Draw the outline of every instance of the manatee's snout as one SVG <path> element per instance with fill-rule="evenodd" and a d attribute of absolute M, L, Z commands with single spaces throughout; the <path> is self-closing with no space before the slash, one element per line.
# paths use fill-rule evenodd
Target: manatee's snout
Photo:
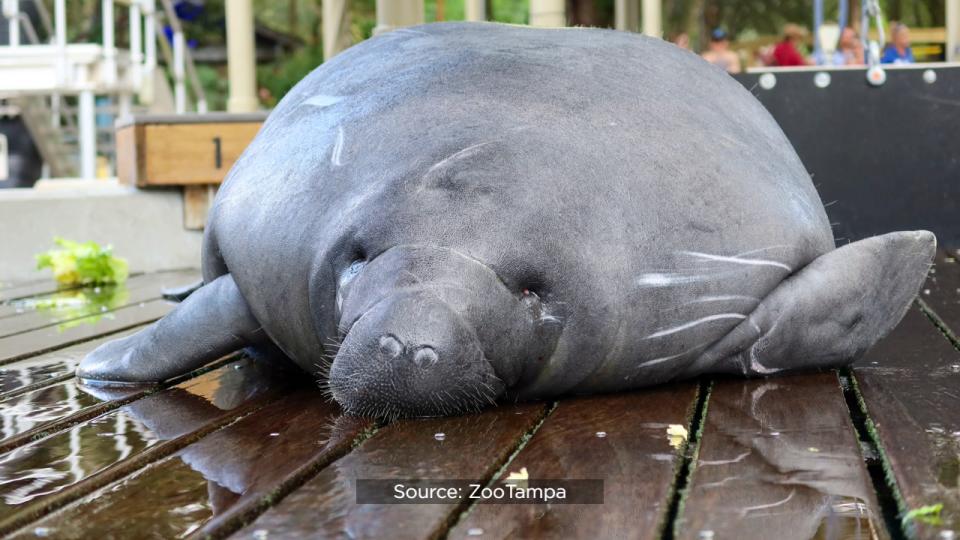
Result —
<path fill-rule="evenodd" d="M 503 391 L 503 386 L 484 354 L 475 332 L 461 316 L 443 301 L 432 297 L 426 292 L 387 297 L 360 317 L 348 331 L 331 367 L 329 382 L 334 398 L 347 412 L 375 417 L 428 416 L 456 414 L 478 409 L 493 402 Z"/>

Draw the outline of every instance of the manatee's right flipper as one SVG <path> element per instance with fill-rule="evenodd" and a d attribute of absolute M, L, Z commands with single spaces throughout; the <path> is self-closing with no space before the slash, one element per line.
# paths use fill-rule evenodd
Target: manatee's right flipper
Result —
<path fill-rule="evenodd" d="M 194 370 L 213 360 L 243 347 L 263 342 L 267 339 L 260 325 L 254 317 L 231 276 L 225 274 L 200 288 L 161 320 L 134 335 L 106 343 L 93 351 L 81 362 L 76 375 L 87 383 L 146 383 L 159 382 Z"/>
<path fill-rule="evenodd" d="M 838 367 L 852 362 L 893 329 L 905 314 L 927 275 L 935 250 L 936 242 L 933 234 L 926 231 L 892 233 L 855 242 L 824 254 L 784 281 L 762 300 L 750 316 L 702 354 L 682 375 L 693 376 L 703 373 L 734 373 L 748 375 L 766 375 L 784 370 Z"/>
<path fill-rule="evenodd" d="M 161 292 L 163 298 L 170 301 L 181 302 L 198 290 L 205 284 L 202 279 L 194 283 L 178 287 L 164 288 Z"/>

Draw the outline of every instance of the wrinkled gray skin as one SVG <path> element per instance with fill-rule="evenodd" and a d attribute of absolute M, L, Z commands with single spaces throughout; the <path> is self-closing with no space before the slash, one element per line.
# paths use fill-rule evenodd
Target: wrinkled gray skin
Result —
<path fill-rule="evenodd" d="M 899 321 L 926 274 L 936 243 L 928 231 L 894 233 L 835 248 L 830 226 L 811 180 L 782 131 L 752 95 L 719 69 L 666 42 L 634 34 L 594 29 L 538 29 L 490 24 L 454 23 L 397 30 L 356 45 L 312 72 L 285 97 L 227 177 L 212 209 L 203 254 L 204 285 L 164 319 L 141 333 L 101 346 L 82 362 L 77 374 L 86 381 L 159 382 L 243 346 L 281 352 L 318 378 L 328 377 L 333 397 L 350 412 L 381 416 L 453 414 L 476 409 L 490 402 L 631 389 L 704 373 L 764 375 L 787 370 L 840 366 L 859 356 Z"/>

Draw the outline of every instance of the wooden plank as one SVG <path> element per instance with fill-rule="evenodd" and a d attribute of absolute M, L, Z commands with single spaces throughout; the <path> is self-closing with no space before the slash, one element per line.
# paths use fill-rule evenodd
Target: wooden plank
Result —
<path fill-rule="evenodd" d="M 230 425 L 193 443 L 174 454 L 117 483 L 107 486 L 59 512 L 31 525 L 22 536 L 31 536 L 37 527 L 49 530 L 68 530 L 76 538 L 177 538 L 196 530 L 200 536 L 253 512 L 286 483 L 317 470 L 345 452 L 364 431 L 372 427 L 372 421 L 344 415 L 314 387 L 299 389 Z"/>
<path fill-rule="evenodd" d="M 363 538 L 431 538 L 440 535 L 464 507 L 463 503 L 398 505 L 390 504 L 356 504 L 356 479 L 488 479 L 503 465 L 522 439 L 542 418 L 546 408 L 541 403 L 516 406 L 502 406 L 477 415 L 400 421 L 384 428 L 344 457 L 322 470 L 319 474 L 236 534 L 240 538 L 304 538 L 349 536 Z"/>
<path fill-rule="evenodd" d="M 0 456 L 0 535 L 82 497 L 176 451 L 244 415 L 263 407 L 283 395 L 291 386 L 291 378 L 281 376 L 276 370 L 248 358 L 244 358 L 172 387 L 127 404 L 120 408 Z M 110 398 L 112 394 L 108 392 L 100 397 Z M 229 449 L 219 448 L 224 456 Z M 115 520 L 124 516 L 112 515 Z"/>
<path fill-rule="evenodd" d="M 98 388 L 81 385 L 82 391 L 78 391 L 78 382 L 71 376 L 49 385 L 41 385 L 35 389 L 17 394 L 0 402 L 0 417 L 2 421 L 4 438 L 0 440 L 0 453 L 6 452 L 117 408 L 124 404 L 151 394 L 162 388 L 187 380 L 198 374 L 217 367 L 230 360 L 230 356 L 212 362 L 195 371 L 155 385 L 136 385 L 107 388 Z"/>
<path fill-rule="evenodd" d="M 31 330 L 57 325 L 63 327 L 85 317 L 109 312 L 121 307 L 134 305 L 147 301 L 162 298 L 162 289 L 197 281 L 201 275 L 195 270 L 146 274 L 132 278 L 125 284 L 75 289 L 68 292 L 29 298 L 14 302 L 10 305 L 0 307 L 0 338 L 6 337 Z M 62 302 L 59 306 L 42 309 L 37 308 L 51 302 Z"/>
<path fill-rule="evenodd" d="M 14 284 L 0 290 L 0 306 L 14 300 L 44 294 L 73 289 L 78 287 L 70 287 L 60 288 L 53 279 L 48 278 L 44 279 L 32 280 L 24 283 Z"/>
<path fill-rule="evenodd" d="M 853 372 L 857 387 L 868 416 L 868 427 L 879 442 L 885 467 L 896 481 L 901 511 L 942 503 L 941 525 L 910 524 L 918 538 L 941 538 L 940 531 L 960 531 L 960 487 L 958 483 L 960 457 L 960 354 L 918 308 L 911 308 L 899 326 L 857 363 Z"/>
<path fill-rule="evenodd" d="M 205 226 L 209 210 L 212 206 L 216 193 L 217 185 L 189 185 L 184 187 L 184 228 L 191 230 L 202 230 Z"/>
<path fill-rule="evenodd" d="M 4 364 L 64 347 L 158 320 L 177 305 L 160 299 L 142 303 L 117 309 L 111 312 L 94 315 L 74 320 L 77 324 L 68 328 L 48 327 L 30 331 L 0 339 L 0 364 Z"/>
<path fill-rule="evenodd" d="M 956 341 L 960 341 L 960 264 L 957 253 L 952 254 L 942 249 L 937 252 L 935 265 L 923 287 L 919 297 L 923 307 L 934 314 L 942 326 L 946 327 Z"/>
<path fill-rule="evenodd" d="M 6 301 L 0 303 L 0 321 L 9 318 L 27 315 L 41 308 L 44 301 L 60 298 L 71 298 L 81 292 L 86 292 L 98 288 L 89 286 L 58 289 L 52 279 L 43 280 L 47 285 L 46 290 L 36 294 L 20 297 Z M 177 270 L 162 271 L 146 274 L 142 273 L 132 274 L 121 286 L 128 288 L 138 288 L 143 285 L 151 283 L 160 288 L 184 284 L 200 279 L 200 269 L 181 269 Z M 111 285 L 100 288 L 115 286 Z"/>
<path fill-rule="evenodd" d="M 138 146 L 137 142 L 143 140 L 145 127 L 141 124 L 130 124 L 116 128 L 115 134 L 116 170 L 119 183 L 132 186 L 137 185 L 139 167 L 144 163 L 143 145 Z"/>
<path fill-rule="evenodd" d="M 659 538 L 666 522 L 676 474 L 685 446 L 685 439 L 668 436 L 668 428 L 673 424 L 689 429 L 697 398 L 697 387 L 688 383 L 627 394 L 566 400 L 561 402 L 519 454 L 508 464 L 508 471 L 515 472 L 526 469 L 531 479 L 602 479 L 604 483 L 604 504 L 587 505 L 573 504 L 475 504 L 450 533 L 449 538 L 479 537 L 484 538 Z"/>
<path fill-rule="evenodd" d="M 103 405 L 102 400 L 83 392 L 77 390 L 76 382 L 71 378 L 67 380 L 8 398 L 0 402 L 0 418 L 2 422 L 0 429 L 0 451 L 31 440 L 31 436 L 45 432 L 48 427 L 69 417 L 87 417 L 97 414 L 90 409 L 96 408 L 98 412 Z M 122 400 L 146 394 L 146 387 L 137 388 L 131 387 L 115 393 L 113 400 Z"/>
<path fill-rule="evenodd" d="M 836 374 L 828 372 L 758 380 L 723 380 L 716 382 L 709 399 L 699 450 L 676 527 L 676 539 L 755 538 L 761 530 L 763 537 L 782 540 L 818 538 L 888 538 L 884 522 Z"/>

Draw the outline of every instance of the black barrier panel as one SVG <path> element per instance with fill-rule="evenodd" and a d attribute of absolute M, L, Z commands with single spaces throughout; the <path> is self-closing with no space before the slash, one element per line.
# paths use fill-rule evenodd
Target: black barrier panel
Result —
<path fill-rule="evenodd" d="M 781 126 L 813 178 L 834 228 L 838 244 L 896 230 L 929 229 L 937 235 L 940 245 L 960 249 L 960 65 L 930 65 L 886 70 L 887 82 L 878 88 L 866 83 L 865 70 L 807 71 L 772 71 L 773 80 L 762 73 L 741 74 L 735 77 L 762 102 Z"/>
<path fill-rule="evenodd" d="M 19 117 L 0 117 L 0 135 L 6 136 L 8 149 L 7 162 L 8 177 L 6 179 L 0 178 L 0 188 L 32 187 L 41 175 L 42 159 L 25 125 Z"/>

